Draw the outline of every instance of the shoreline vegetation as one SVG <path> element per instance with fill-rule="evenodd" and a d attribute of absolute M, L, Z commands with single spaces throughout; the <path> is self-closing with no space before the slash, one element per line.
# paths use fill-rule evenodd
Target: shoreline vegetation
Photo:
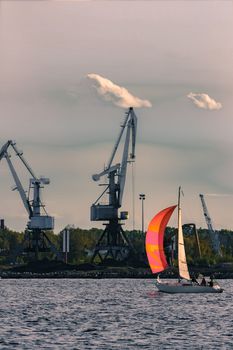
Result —
<path fill-rule="evenodd" d="M 0 230 L 0 277 L 3 278 L 95 278 L 99 279 L 108 278 L 140 278 L 151 279 L 155 278 L 149 268 L 144 247 L 145 241 L 145 234 L 140 231 L 124 231 L 137 252 L 134 258 L 119 262 L 113 261 L 109 259 L 103 263 L 96 261 L 92 265 L 91 260 L 91 254 L 99 237 L 103 231 L 100 229 L 93 228 L 89 230 L 78 228 L 72 228 L 70 232 L 70 251 L 68 254 L 68 265 L 61 261 L 56 261 L 53 253 L 39 253 L 39 261 L 33 261 L 33 256 L 30 257 L 25 253 L 18 256 L 15 254 L 24 241 L 24 234 L 19 232 L 12 231 L 6 228 Z M 188 232 L 184 235 L 188 263 L 190 267 L 191 274 L 195 275 L 202 274 L 206 276 L 214 275 L 216 279 L 233 279 L 233 231 L 225 230 L 219 231 L 219 235 L 222 253 L 222 257 L 214 255 L 211 247 L 211 243 L 208 230 L 200 228 L 198 231 L 201 249 L 201 257 L 199 254 L 195 237 L 192 233 Z M 176 229 L 167 226 L 164 244 L 168 262 L 171 258 L 171 243 L 172 239 L 176 234 Z M 62 250 L 62 234 L 55 235 L 53 232 L 46 232 L 50 239 L 60 253 Z M 178 278 L 176 268 L 172 268 L 162 273 L 160 277 L 167 278 Z M 176 267 L 176 252 L 173 252 L 173 263 Z"/>
<path fill-rule="evenodd" d="M 44 261 L 34 262 L 28 264 L 15 267 L 0 267 L 0 277 L 3 279 L 11 279 L 46 278 L 56 278 L 99 279 L 118 278 L 135 279 L 152 279 L 156 278 L 148 267 L 115 266 L 99 266 L 90 264 L 74 265 L 66 264 L 60 261 L 54 261 L 42 260 Z M 197 276 L 201 274 L 205 276 L 214 276 L 215 279 L 233 279 L 233 263 L 225 263 L 217 266 L 209 267 L 191 267 L 190 269 L 191 275 Z M 170 268 L 161 274 L 161 278 L 178 278 L 177 268 Z"/>

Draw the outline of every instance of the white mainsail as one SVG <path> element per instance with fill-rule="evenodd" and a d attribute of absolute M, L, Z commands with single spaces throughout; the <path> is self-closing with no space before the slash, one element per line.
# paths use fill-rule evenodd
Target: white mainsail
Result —
<path fill-rule="evenodd" d="M 178 261 L 179 273 L 180 277 L 185 279 L 190 280 L 190 277 L 187 265 L 185 249 L 184 244 L 183 232 L 182 227 L 181 213 L 180 202 L 180 189 L 179 187 L 179 191 L 178 210 Z"/>

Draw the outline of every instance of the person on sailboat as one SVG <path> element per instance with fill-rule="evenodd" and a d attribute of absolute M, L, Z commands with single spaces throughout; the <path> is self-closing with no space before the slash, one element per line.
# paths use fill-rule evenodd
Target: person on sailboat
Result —
<path fill-rule="evenodd" d="M 209 284 L 210 287 L 213 287 L 214 283 L 213 281 L 213 277 L 211 274 Z"/>
<path fill-rule="evenodd" d="M 201 282 L 201 286 L 206 286 L 206 281 L 204 277 L 203 277 Z"/>
<path fill-rule="evenodd" d="M 193 276 L 191 282 L 192 280 L 192 284 L 195 284 L 193 285 L 198 284 L 199 284 L 196 278 L 194 277 L 196 276 Z"/>

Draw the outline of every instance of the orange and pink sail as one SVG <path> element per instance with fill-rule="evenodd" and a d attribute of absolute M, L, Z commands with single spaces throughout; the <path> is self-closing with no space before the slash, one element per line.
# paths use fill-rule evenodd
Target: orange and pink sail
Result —
<path fill-rule="evenodd" d="M 154 217 L 149 224 L 146 236 L 146 252 L 150 267 L 153 273 L 157 273 L 163 271 L 168 265 L 165 255 L 164 250 L 164 235 L 165 229 L 170 218 L 173 212 L 177 205 L 175 205 L 165 209 L 161 211 L 156 215 Z"/>

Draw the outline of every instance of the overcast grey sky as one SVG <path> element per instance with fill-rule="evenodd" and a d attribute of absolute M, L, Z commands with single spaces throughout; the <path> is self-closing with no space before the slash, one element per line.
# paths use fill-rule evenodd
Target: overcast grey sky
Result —
<path fill-rule="evenodd" d="M 233 228 L 233 184 L 232 180 L 233 168 L 232 144 L 233 116 L 232 96 L 233 86 L 233 8 L 232 1 L 218 1 L 6 1 L 1 1 L 0 6 L 0 145 L 12 138 L 16 140 L 35 172 L 50 177 L 51 183 L 44 191 L 44 199 L 48 212 L 56 217 L 56 233 L 67 223 L 82 227 L 101 227 L 101 223 L 89 222 L 89 208 L 100 193 L 100 188 L 91 179 L 91 175 L 102 170 L 109 157 L 116 139 L 125 110 L 101 99 L 86 76 L 90 73 L 98 74 L 127 89 L 131 93 L 152 103 L 152 107 L 135 109 L 138 119 L 137 157 L 135 167 L 135 210 L 136 228 L 140 227 L 140 205 L 137 194 L 142 192 L 146 194 L 145 210 L 146 222 L 159 210 L 176 202 L 178 185 L 182 185 L 184 190 L 184 220 L 191 220 L 205 227 L 198 194 L 203 193 L 226 194 L 230 196 L 206 197 L 207 203 L 217 228 Z M 16 192 L 10 192 L 13 182 L 4 159 L 0 165 L 0 192 L 1 196 L 0 217 L 4 217 L 9 227 L 23 230 L 27 222 L 26 213 Z M 207 94 L 223 106 L 218 110 L 199 109 L 187 96 L 190 92 Z M 131 170 L 129 170 L 123 210 L 130 210 L 131 218 L 125 227 L 132 229 L 132 199 Z M 23 182 L 27 184 L 27 177 L 22 173 Z M 175 225 L 175 218 L 170 222 Z"/>

